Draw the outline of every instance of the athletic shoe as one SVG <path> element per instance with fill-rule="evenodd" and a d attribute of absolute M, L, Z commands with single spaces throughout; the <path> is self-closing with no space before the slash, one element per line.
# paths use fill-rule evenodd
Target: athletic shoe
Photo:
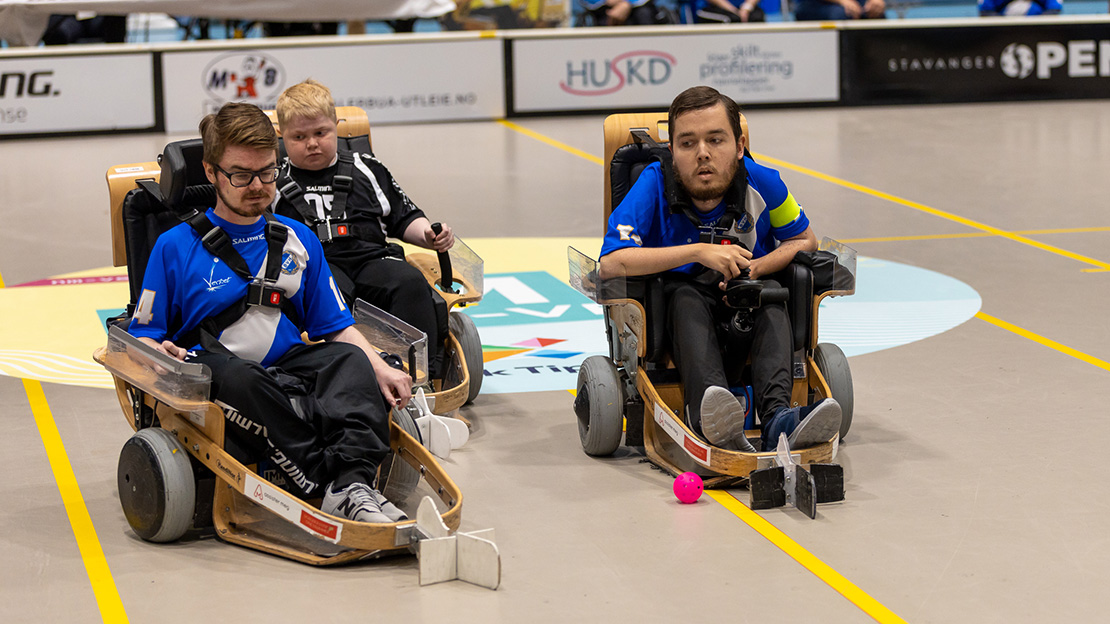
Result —
<path fill-rule="evenodd" d="M 803 449 L 828 442 L 839 430 L 842 418 L 841 406 L 835 400 L 830 398 L 808 406 L 792 408 L 780 408 L 771 419 L 764 424 L 762 435 L 762 447 L 764 451 L 774 451 L 780 434 L 787 434 L 789 449 Z"/>
<path fill-rule="evenodd" d="M 705 390 L 701 405 L 701 426 L 703 435 L 714 447 L 733 448 L 746 452 L 755 452 L 754 448 L 748 441 L 744 433 L 744 424 L 746 409 L 743 403 L 727 389 L 719 386 L 711 386 Z"/>
<path fill-rule="evenodd" d="M 377 490 L 371 490 L 372 495 L 381 507 L 382 512 L 393 522 L 398 522 L 408 520 L 408 515 L 387 499 L 382 493 Z"/>
<path fill-rule="evenodd" d="M 383 511 L 382 506 L 375 496 L 377 492 L 365 484 L 355 482 L 338 491 L 333 490 L 329 483 L 321 507 L 321 512 L 359 522 L 376 523 L 390 523 L 394 521 Z"/>

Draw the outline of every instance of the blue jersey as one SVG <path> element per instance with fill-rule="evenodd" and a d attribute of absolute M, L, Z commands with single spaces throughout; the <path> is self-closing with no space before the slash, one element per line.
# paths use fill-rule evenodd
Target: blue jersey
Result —
<path fill-rule="evenodd" d="M 673 214 L 665 198 L 663 170 L 657 161 L 646 167 L 628 193 L 610 216 L 600 255 L 604 256 L 616 250 L 629 247 L 670 247 L 700 242 L 698 228 L 683 214 Z M 789 239 L 801 234 L 809 227 L 809 220 L 788 190 L 777 171 L 764 166 L 745 156 L 748 186 L 745 202 L 746 213 L 740 216 L 733 225 L 730 234 L 738 239 L 758 258 L 774 250 L 780 241 Z M 724 215 L 726 207 L 724 201 L 709 213 L 699 213 L 703 225 L 712 226 Z M 693 273 L 702 266 L 692 263 L 677 267 L 674 271 Z"/>
<path fill-rule="evenodd" d="M 1059 14 L 1062 10 L 1062 0 L 979 0 L 978 7 L 981 15 L 1030 16 L 1046 14 Z"/>
<path fill-rule="evenodd" d="M 282 251 L 281 269 L 277 283 L 300 317 L 296 322 L 274 307 L 252 306 L 217 338 L 236 356 L 269 366 L 295 344 L 302 344 L 301 331 L 316 339 L 354 324 L 329 270 L 318 238 L 304 225 L 280 216 L 276 219 L 290 230 L 288 239 Z M 205 249 L 198 235 L 186 222 L 167 231 L 158 238 L 150 257 L 144 279 L 143 290 L 129 328 L 131 335 L 161 341 L 182 336 L 207 318 L 216 315 L 246 295 L 249 282 L 239 276 L 225 263 Z M 206 213 L 211 222 L 225 231 L 253 274 L 263 275 L 268 248 L 265 238 L 265 220 L 261 218 L 251 225 L 237 225 L 218 218 L 211 209 Z M 179 328 L 170 336 L 169 327 Z"/>

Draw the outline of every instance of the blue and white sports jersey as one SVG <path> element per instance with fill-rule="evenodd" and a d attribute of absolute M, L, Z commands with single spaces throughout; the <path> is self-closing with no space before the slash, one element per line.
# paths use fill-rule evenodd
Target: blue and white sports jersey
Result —
<path fill-rule="evenodd" d="M 1062 10 L 1062 0 L 979 0 L 978 7 L 981 15 L 1030 16 L 1046 14 L 1059 14 Z"/>
<path fill-rule="evenodd" d="M 656 162 L 646 167 L 620 204 L 610 216 L 600 255 L 604 256 L 616 250 L 629 247 L 669 247 L 699 242 L 699 230 L 684 214 L 673 214 L 665 198 L 664 177 L 660 164 Z M 745 156 L 744 162 L 747 172 L 746 214 L 737 219 L 730 232 L 753 252 L 753 258 L 764 256 L 775 249 L 780 241 L 789 239 L 803 233 L 809 226 L 809 220 L 788 190 L 777 171 L 764 166 Z M 701 214 L 702 225 L 712 226 L 723 216 L 726 207 L 723 202 L 709 213 Z M 674 271 L 691 273 L 701 266 L 692 263 L 678 267 Z"/>
<path fill-rule="evenodd" d="M 300 327 L 277 308 L 253 305 L 217 338 L 236 356 L 269 366 L 295 344 L 302 344 L 300 335 L 303 328 L 313 340 L 354 324 L 327 266 L 319 240 L 306 226 L 278 215 L 277 220 L 291 230 L 282 253 L 282 264 L 277 283 L 300 316 Z M 221 260 L 206 250 L 196 232 L 185 222 L 161 234 L 150 256 L 144 279 L 143 290 L 129 328 L 131 335 L 155 340 L 174 339 L 195 327 L 205 319 L 219 313 L 246 295 L 249 282 L 240 277 Z M 268 251 L 265 236 L 265 220 L 260 218 L 253 224 L 245 226 L 230 223 L 218 217 L 209 208 L 207 215 L 213 224 L 225 230 L 236 250 L 256 277 L 263 274 Z M 180 328 L 171 336 L 166 336 L 171 326 Z"/>

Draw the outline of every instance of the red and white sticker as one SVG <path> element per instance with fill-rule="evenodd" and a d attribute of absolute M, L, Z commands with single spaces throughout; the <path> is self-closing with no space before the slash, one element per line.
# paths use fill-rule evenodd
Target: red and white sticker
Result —
<path fill-rule="evenodd" d="M 244 493 L 255 502 L 263 506 L 314 536 L 332 543 L 338 543 L 341 537 L 342 525 L 332 521 L 313 509 L 302 504 L 284 492 L 251 474 L 246 474 Z"/>
<path fill-rule="evenodd" d="M 691 436 L 675 419 L 668 409 L 656 402 L 653 407 L 654 420 L 677 444 L 683 448 L 692 459 L 706 467 L 710 467 L 710 456 L 712 447 Z"/>

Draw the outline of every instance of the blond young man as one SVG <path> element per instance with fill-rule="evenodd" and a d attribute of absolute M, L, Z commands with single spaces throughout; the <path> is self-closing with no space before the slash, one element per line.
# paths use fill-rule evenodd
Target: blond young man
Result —
<path fill-rule="evenodd" d="M 443 375 L 444 343 L 448 330 L 446 306 L 428 285 L 419 271 L 405 262 L 402 247 L 388 241 L 389 237 L 437 251 L 447 251 L 454 243 L 453 231 L 446 224 L 437 235 L 425 215 L 406 195 L 383 164 L 371 154 L 339 151 L 334 100 L 328 87 L 310 79 L 284 90 L 275 107 L 287 157 L 280 165 L 279 196 L 274 202 L 273 213 L 300 221 L 317 232 L 339 288 L 347 300 L 363 299 L 393 314 L 428 334 L 429 366 L 433 378 Z"/>
<path fill-rule="evenodd" d="M 160 235 L 152 251 L 144 277 L 143 292 L 127 331 L 176 359 L 206 364 L 212 371 L 211 398 L 226 410 L 226 441 L 232 452 L 243 451 L 252 459 L 268 458 L 282 474 L 289 490 L 304 496 L 323 496 L 322 511 L 356 521 L 386 523 L 405 519 L 405 515 L 373 488 L 377 467 L 389 451 L 389 405 L 405 405 L 411 394 L 410 377 L 386 364 L 356 329 L 345 302 L 338 296 L 317 237 L 300 223 L 267 213 L 277 189 L 277 137 L 266 115 L 252 104 L 230 103 L 201 120 L 200 129 L 204 145 L 203 167 L 218 196 L 213 207 Z M 247 294 L 264 287 L 264 302 L 252 303 Z M 301 331 L 320 343 L 303 344 Z M 213 240 L 226 242 L 225 248 L 205 244 Z"/>

